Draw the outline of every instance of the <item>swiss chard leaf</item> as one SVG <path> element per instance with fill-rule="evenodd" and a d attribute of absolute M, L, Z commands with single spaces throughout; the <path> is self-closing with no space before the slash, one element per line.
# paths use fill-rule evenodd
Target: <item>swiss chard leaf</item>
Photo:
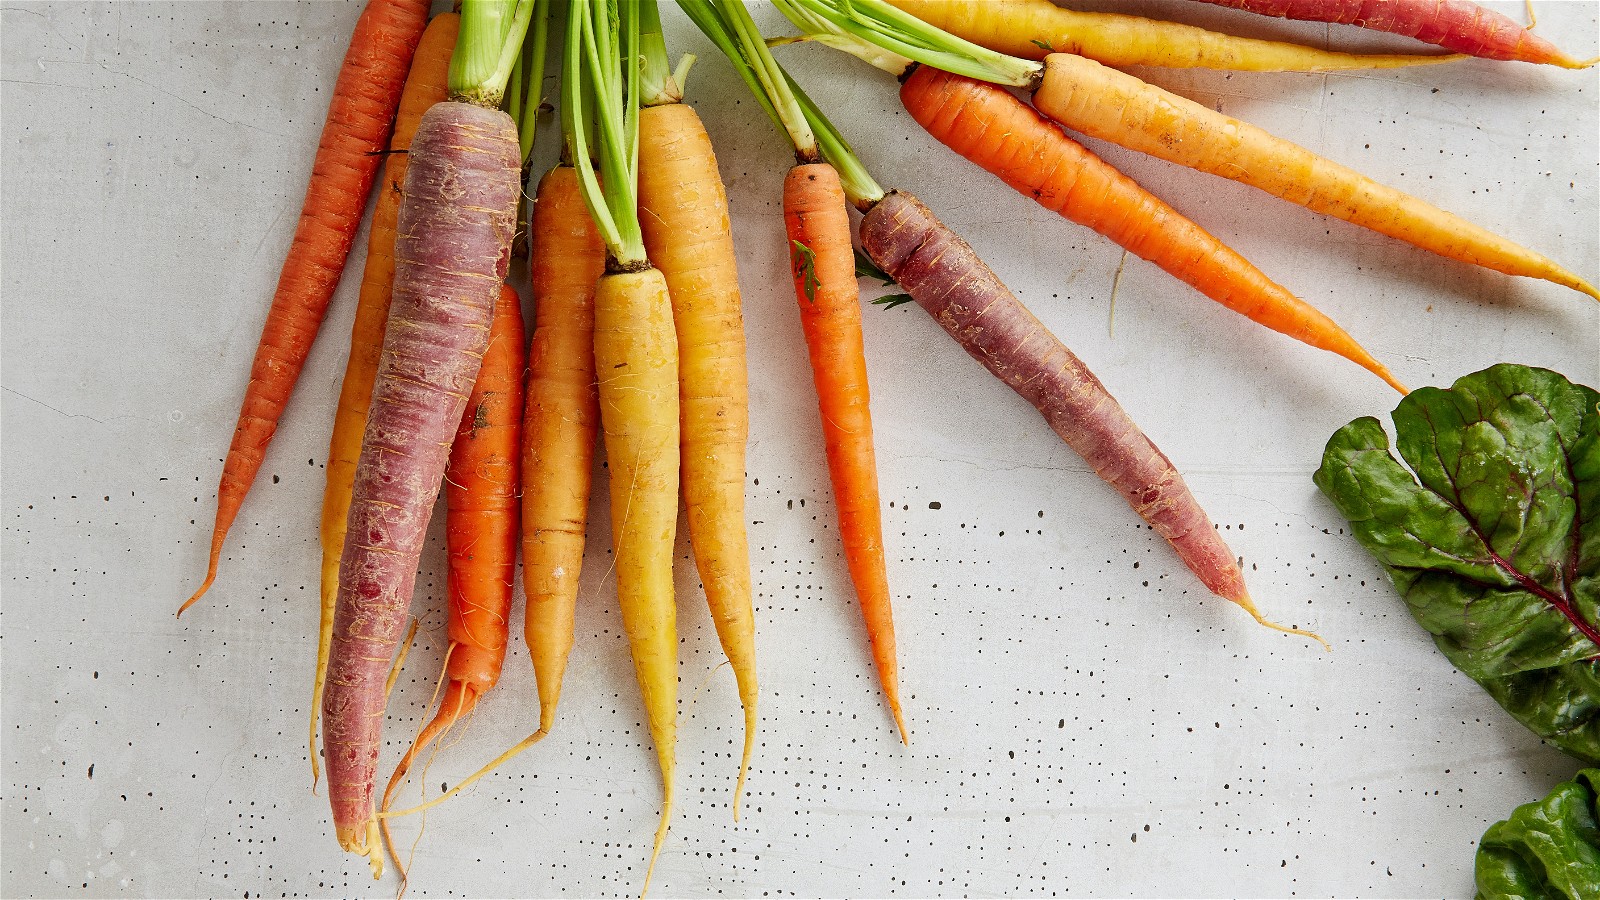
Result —
<path fill-rule="evenodd" d="M 1600 896 L 1600 796 L 1600 769 L 1587 769 L 1579 772 L 1573 781 L 1561 783 L 1544 799 L 1518 807 L 1508 819 L 1491 825 L 1480 840 L 1474 868 L 1478 900 L 1556 900 L 1584 900 Z"/>
<path fill-rule="evenodd" d="M 1453 664 L 1485 687 L 1513 715 L 1538 734 L 1583 760 L 1600 763 L 1600 536 L 1600 394 L 1548 370 L 1500 364 L 1458 380 L 1450 389 L 1422 388 L 1405 397 L 1393 414 L 1400 460 L 1395 460 L 1382 426 L 1373 417 L 1358 419 L 1332 435 L 1313 480 L 1350 522 L 1355 538 L 1384 565 L 1414 616 Z"/>

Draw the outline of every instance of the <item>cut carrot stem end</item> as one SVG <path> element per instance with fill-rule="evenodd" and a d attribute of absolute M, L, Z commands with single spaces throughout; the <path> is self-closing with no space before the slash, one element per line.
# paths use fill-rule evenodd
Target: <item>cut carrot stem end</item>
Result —
<path fill-rule="evenodd" d="M 1322 645 L 1325 651 L 1331 652 L 1331 645 L 1323 638 L 1314 632 L 1306 630 L 1292 628 L 1278 624 L 1267 619 L 1260 613 L 1249 596 L 1245 595 L 1239 599 L 1229 598 L 1253 617 L 1258 624 L 1277 631 L 1309 638 L 1316 641 Z"/>

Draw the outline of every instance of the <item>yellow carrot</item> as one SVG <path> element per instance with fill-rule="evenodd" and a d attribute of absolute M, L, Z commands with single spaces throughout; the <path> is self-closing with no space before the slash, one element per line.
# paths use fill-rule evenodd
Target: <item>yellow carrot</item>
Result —
<path fill-rule="evenodd" d="M 1335 216 L 1449 258 L 1509 274 L 1543 279 L 1600 298 L 1595 287 L 1543 255 L 1520 246 L 1481 227 L 1258 128 L 1096 62 L 1067 54 L 1049 55 L 1033 101 L 1040 111 L 1068 128 L 1204 172 L 1239 181 L 1321 213 Z"/>
<path fill-rule="evenodd" d="M 745 453 L 748 430 L 748 391 L 742 314 L 727 200 L 709 137 L 693 108 L 674 102 L 641 110 L 639 160 L 640 220 L 648 256 L 665 277 L 671 298 L 680 359 L 683 487 L 691 543 L 718 637 L 735 675 L 744 712 L 745 742 L 732 806 L 736 819 L 756 730 L 757 690 L 753 609 L 744 512 Z"/>
<path fill-rule="evenodd" d="M 1464 55 L 1360 55 L 1318 49 L 1291 43 L 1245 38 L 1178 23 L 1123 14 L 1077 11 L 1057 6 L 1050 0 L 888 0 L 891 4 L 943 30 L 990 49 L 1022 58 L 1042 59 L 1051 52 L 1078 54 L 1113 66 L 1195 67 L 1249 71 L 1293 71 L 1314 72 L 1405 67 L 1460 60 Z"/>

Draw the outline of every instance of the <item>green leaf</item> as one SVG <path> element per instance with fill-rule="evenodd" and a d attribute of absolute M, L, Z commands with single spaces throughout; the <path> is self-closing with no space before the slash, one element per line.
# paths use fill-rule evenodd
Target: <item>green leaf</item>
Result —
<path fill-rule="evenodd" d="M 1055 53 L 1056 51 L 1050 42 L 1038 39 L 1033 39 L 1029 42 L 1048 53 Z"/>
<path fill-rule="evenodd" d="M 794 268 L 795 274 L 802 277 L 803 290 L 808 301 L 814 303 L 816 290 L 821 285 L 815 270 L 815 253 L 804 244 L 796 240 L 792 240 L 791 262 Z"/>
<path fill-rule="evenodd" d="M 895 284 L 894 278 L 879 268 L 860 248 L 854 248 L 855 268 L 855 273 L 858 278 L 866 277 L 878 280 L 885 285 Z"/>
<path fill-rule="evenodd" d="M 1584 769 L 1572 781 L 1561 783 L 1545 799 L 1519 806 L 1508 819 L 1491 825 L 1480 840 L 1474 868 L 1478 900 L 1586 900 L 1600 896 L 1600 810 L 1596 810 L 1600 792 L 1600 769 Z"/>
<path fill-rule="evenodd" d="M 908 294 L 901 293 L 899 294 L 886 295 L 870 301 L 872 304 L 881 306 L 886 309 L 892 309 L 901 305 L 914 302 L 914 298 Z"/>
<path fill-rule="evenodd" d="M 1394 412 L 1396 461 L 1380 423 L 1370 417 L 1355 420 L 1332 436 L 1313 480 L 1350 522 L 1355 538 L 1384 565 L 1417 622 L 1432 634 L 1443 654 L 1535 733 L 1588 763 L 1600 761 L 1600 548 L 1600 394 L 1547 370 L 1504 364 L 1461 378 L 1450 389 L 1422 388 L 1405 397 Z"/>

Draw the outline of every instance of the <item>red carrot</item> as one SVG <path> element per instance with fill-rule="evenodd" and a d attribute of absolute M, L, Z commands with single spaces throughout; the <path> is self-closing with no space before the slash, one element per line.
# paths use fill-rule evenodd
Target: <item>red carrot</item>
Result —
<path fill-rule="evenodd" d="M 426 25 L 430 0 L 371 0 L 359 18 L 333 92 L 297 228 L 267 316 L 220 483 L 207 572 L 203 585 L 177 610 L 179 615 L 203 595 L 215 580 L 226 535 L 252 485 L 338 283 L 387 142 L 413 56 Z"/>
<path fill-rule="evenodd" d="M 1410 37 L 1445 48 L 1483 58 L 1549 64 L 1571 69 L 1592 67 L 1600 58 L 1579 61 L 1508 17 L 1463 0 L 1201 0 L 1213 4 L 1280 18 L 1352 25 Z"/>

